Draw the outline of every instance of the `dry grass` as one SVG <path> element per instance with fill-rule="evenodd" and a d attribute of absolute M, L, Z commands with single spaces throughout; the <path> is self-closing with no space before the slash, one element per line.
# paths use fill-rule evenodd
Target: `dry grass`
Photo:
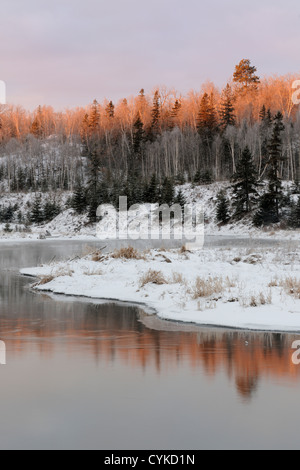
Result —
<path fill-rule="evenodd" d="M 272 294 L 270 290 L 267 296 L 264 292 L 260 292 L 257 294 L 253 294 L 249 296 L 251 297 L 240 296 L 240 305 L 245 308 L 253 307 L 253 308 L 261 306 L 268 305 L 272 304 Z"/>
<path fill-rule="evenodd" d="M 38 283 L 34 285 L 34 287 L 48 284 L 49 283 L 55 279 L 59 277 L 63 277 L 68 276 L 72 277 L 71 276 L 75 272 L 68 267 L 64 267 L 66 268 L 61 267 L 54 273 L 50 275 L 42 276 Z"/>
<path fill-rule="evenodd" d="M 182 274 L 177 272 L 173 272 L 172 278 L 172 282 L 173 284 L 177 284 L 186 285 L 187 283 L 186 279 L 184 278 Z"/>
<path fill-rule="evenodd" d="M 273 287 L 277 287 L 279 286 L 278 282 L 278 278 L 273 278 L 275 279 L 272 279 L 268 285 L 268 287 L 272 288 Z"/>
<path fill-rule="evenodd" d="M 74 272 L 69 266 L 65 266 L 67 267 L 62 267 L 57 270 L 54 275 L 55 278 L 60 277 L 70 276 L 71 277 Z"/>
<path fill-rule="evenodd" d="M 107 258 L 100 252 L 99 253 L 95 253 L 92 257 L 91 260 L 94 262 L 101 262 L 105 260 Z"/>
<path fill-rule="evenodd" d="M 284 289 L 287 294 L 292 296 L 298 299 L 300 299 L 300 280 L 296 278 L 291 277 L 287 277 L 287 278 L 280 281 L 279 286 L 284 288 Z"/>
<path fill-rule="evenodd" d="M 218 277 L 210 277 L 206 279 L 198 277 L 192 289 L 192 297 L 194 300 L 205 297 L 209 297 L 215 294 L 220 294 L 224 292 L 224 283 L 222 278 Z"/>
<path fill-rule="evenodd" d="M 145 260 L 145 255 L 141 253 L 133 247 L 129 246 L 130 247 L 124 247 L 118 250 L 115 250 L 113 254 L 112 253 L 112 258 L 116 259 L 135 260 Z"/>
<path fill-rule="evenodd" d="M 37 284 L 35 284 L 35 286 L 39 286 L 44 285 L 49 283 L 55 279 L 55 276 L 48 275 L 50 276 L 43 276 Z"/>
<path fill-rule="evenodd" d="M 186 245 L 184 245 L 179 249 L 179 253 L 182 254 L 192 253 L 191 252 L 191 251 L 187 249 Z"/>
<path fill-rule="evenodd" d="M 161 285 L 168 284 L 168 282 L 161 271 L 156 271 L 151 269 L 148 271 L 141 277 L 140 282 L 140 287 L 143 287 L 149 284 Z"/>

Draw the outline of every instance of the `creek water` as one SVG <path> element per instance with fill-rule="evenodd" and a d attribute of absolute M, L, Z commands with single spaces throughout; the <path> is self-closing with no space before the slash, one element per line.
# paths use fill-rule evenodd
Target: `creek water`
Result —
<path fill-rule="evenodd" d="M 0 245 L 0 339 L 6 346 L 6 365 L 0 365 L 0 449 L 198 449 L 299 448 L 298 425 L 299 412 L 300 367 L 292 363 L 292 342 L 300 337 L 294 335 L 246 332 L 172 324 L 147 315 L 137 306 L 98 302 L 34 293 L 29 287 L 32 280 L 19 275 L 18 269 L 77 254 L 83 250 L 84 242 L 39 241 L 34 243 L 12 243 Z"/>

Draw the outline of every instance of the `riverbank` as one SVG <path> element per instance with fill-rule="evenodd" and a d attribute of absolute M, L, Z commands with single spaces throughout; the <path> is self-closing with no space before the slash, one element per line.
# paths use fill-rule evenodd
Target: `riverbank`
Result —
<path fill-rule="evenodd" d="M 220 191 L 225 191 L 229 201 L 232 201 L 232 192 L 229 182 L 208 185 L 194 186 L 190 184 L 178 186 L 176 190 L 181 190 L 186 202 L 190 204 L 198 204 L 202 206 L 205 214 L 205 236 L 211 236 L 242 237 L 255 239 L 266 238 L 282 240 L 300 240 L 300 230 L 283 229 L 284 225 L 278 224 L 261 228 L 254 227 L 252 221 L 253 214 L 241 220 L 231 219 L 226 225 L 218 224 L 216 220 L 216 212 L 217 196 Z M 79 215 L 75 210 L 68 207 L 68 203 L 73 195 L 69 192 L 65 192 L 56 196 L 56 200 L 61 208 L 61 213 L 51 221 L 46 223 L 26 225 L 18 222 L 18 217 L 14 217 L 12 221 L 5 223 L 0 223 L 0 241 L 13 241 L 34 240 L 47 238 L 80 240 L 85 239 L 96 239 L 97 229 L 95 224 L 90 224 L 86 213 Z M 17 207 L 16 215 L 20 213 L 21 219 L 28 219 L 28 215 L 34 203 L 35 193 L 3 195 L 0 199 L 0 207 Z M 45 193 L 41 195 L 43 205 L 54 198 L 52 194 Z M 291 183 L 284 183 L 285 192 L 291 191 Z M 292 196 L 296 200 L 298 196 Z"/>
<path fill-rule="evenodd" d="M 145 305 L 163 319 L 205 325 L 265 331 L 300 331 L 300 257 L 295 243 L 291 242 L 274 248 L 255 245 L 255 248 L 227 246 L 223 248 L 207 247 L 198 252 L 189 252 L 184 249 L 138 251 L 132 248 L 112 252 L 107 254 L 100 251 L 93 251 L 75 259 L 32 268 L 21 269 L 22 274 L 37 277 L 41 280 L 33 286 L 36 291 L 48 291 L 58 294 L 121 301 Z"/>

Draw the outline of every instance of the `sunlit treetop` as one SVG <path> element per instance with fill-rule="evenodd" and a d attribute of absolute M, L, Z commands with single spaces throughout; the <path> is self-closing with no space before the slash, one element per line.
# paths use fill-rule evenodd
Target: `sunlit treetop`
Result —
<path fill-rule="evenodd" d="M 260 82 L 260 77 L 256 75 L 257 69 L 255 66 L 252 66 L 250 60 L 244 59 L 235 67 L 235 72 L 233 76 L 233 81 L 241 86 L 241 91 L 256 91 Z"/>

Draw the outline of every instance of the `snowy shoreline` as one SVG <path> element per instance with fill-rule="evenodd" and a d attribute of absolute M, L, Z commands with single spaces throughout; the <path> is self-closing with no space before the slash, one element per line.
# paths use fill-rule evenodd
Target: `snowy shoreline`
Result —
<path fill-rule="evenodd" d="M 227 191 L 227 195 L 230 201 L 232 196 L 229 182 L 215 183 L 205 186 L 193 186 L 189 184 L 177 187 L 177 191 L 181 190 L 187 202 L 200 204 L 203 206 L 205 214 L 205 236 L 217 236 L 247 238 L 257 239 L 264 238 L 268 238 L 276 240 L 300 240 L 300 230 L 283 229 L 278 225 L 262 228 L 257 228 L 253 226 L 252 220 L 251 216 L 240 221 L 232 220 L 227 225 L 221 225 L 216 222 L 216 198 L 218 193 L 222 190 Z M 50 240 L 60 240 L 67 239 L 74 240 L 89 239 L 98 241 L 97 236 L 96 225 L 89 224 L 87 214 L 77 215 L 75 210 L 70 208 L 64 210 L 50 222 L 39 225 L 30 225 L 28 233 L 24 225 L 16 223 L 16 221 L 10 223 L 11 233 L 5 232 L 5 223 L 0 223 L 0 242 L 12 241 L 35 240 L 45 237 L 48 232 L 52 236 L 46 238 Z M 3 195 L 1 199 L 1 204 L 5 206 L 17 204 L 24 215 L 28 209 L 27 204 L 33 204 L 34 198 L 34 194 L 21 194 Z M 66 201 L 71 197 L 71 193 L 66 192 L 61 194 L 58 199 L 63 208 L 66 206 Z M 44 202 L 51 197 L 51 194 L 47 193 L 42 195 Z M 290 184 L 285 183 L 285 190 L 290 189 Z"/>
<path fill-rule="evenodd" d="M 127 260 L 128 250 L 110 253 L 93 252 L 77 259 L 33 268 L 22 269 L 21 274 L 38 278 L 40 282 L 33 286 L 35 290 L 76 297 L 107 301 L 119 301 L 141 306 L 150 314 L 154 312 L 161 319 L 207 326 L 259 331 L 300 332 L 300 258 L 295 242 L 289 246 L 269 247 L 226 247 L 222 248 L 208 247 L 196 252 L 175 249 L 167 250 L 163 249 L 140 252 L 133 249 Z"/>

